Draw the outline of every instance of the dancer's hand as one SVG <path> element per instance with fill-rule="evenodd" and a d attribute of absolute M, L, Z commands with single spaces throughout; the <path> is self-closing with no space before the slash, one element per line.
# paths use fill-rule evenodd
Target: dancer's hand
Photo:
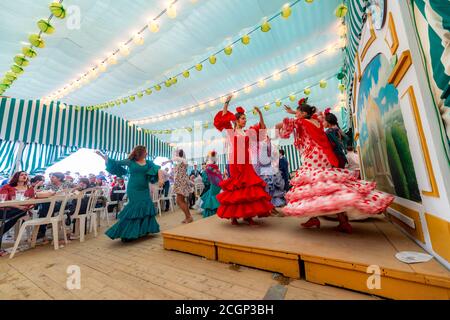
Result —
<path fill-rule="evenodd" d="M 275 125 L 275 127 L 277 130 L 281 130 L 283 126 L 283 123 L 279 123 Z"/>
<path fill-rule="evenodd" d="M 227 98 L 225 104 L 228 106 L 233 97 L 234 96 L 230 94 Z"/>
<path fill-rule="evenodd" d="M 296 114 L 296 112 L 290 107 L 286 105 L 284 105 L 284 107 L 287 113 L 292 114 Z"/>
<path fill-rule="evenodd" d="M 255 106 L 254 109 L 260 116 L 262 114 L 260 109 L 258 108 L 260 107 Z"/>

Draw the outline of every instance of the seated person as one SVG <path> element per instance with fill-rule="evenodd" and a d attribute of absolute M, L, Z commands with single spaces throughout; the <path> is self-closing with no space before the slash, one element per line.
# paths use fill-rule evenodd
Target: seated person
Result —
<path fill-rule="evenodd" d="M 59 172 L 50 174 L 50 183 L 44 186 L 44 191 L 51 191 L 55 194 L 62 192 L 68 191 L 72 189 L 72 185 L 66 182 L 64 174 Z M 50 203 L 44 203 L 39 206 L 38 214 L 39 218 L 46 218 L 50 207 Z M 47 226 L 43 225 L 39 227 L 38 239 L 42 239 L 45 237 Z M 59 212 L 61 203 L 56 201 L 53 213 Z"/>
<path fill-rule="evenodd" d="M 116 177 L 116 183 L 114 187 L 112 189 L 110 195 L 110 200 L 119 202 L 123 200 L 125 193 L 116 193 L 116 191 L 126 191 L 125 181 L 122 177 L 118 177 L 117 179 Z M 112 212 L 114 208 L 118 208 L 118 204 L 114 204 L 116 205 L 110 205 L 108 208 L 108 212 Z"/>
<path fill-rule="evenodd" d="M 190 185 L 190 191 L 188 201 L 189 199 L 189 208 L 192 209 L 195 204 L 196 199 L 195 192 L 195 175 L 191 174 L 189 181 Z"/>
<path fill-rule="evenodd" d="M 6 201 L 9 201 L 15 199 L 17 193 L 22 192 L 26 198 L 44 198 L 52 196 L 55 192 L 36 192 L 34 188 L 29 185 L 29 177 L 26 171 L 19 171 L 13 175 L 8 184 L 7 184 L 0 189 L 0 194 L 6 195 Z M 21 206 L 19 205 L 6 208 L 6 210 L 0 210 L 0 218 L 4 219 L 3 215 L 6 215 L 5 219 L 5 223 L 3 233 L 8 232 L 17 222 L 20 218 L 24 217 L 33 206 Z M 0 256 L 4 255 L 4 252 L 0 251 Z"/>

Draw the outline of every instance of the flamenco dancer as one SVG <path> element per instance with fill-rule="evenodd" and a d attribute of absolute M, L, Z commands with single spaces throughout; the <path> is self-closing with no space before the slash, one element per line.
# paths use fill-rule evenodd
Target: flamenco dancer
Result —
<path fill-rule="evenodd" d="M 124 167 L 128 167 L 129 175 L 129 180 L 127 188 L 128 203 L 118 215 L 118 221 L 110 228 L 106 231 L 106 235 L 112 239 L 121 238 L 122 242 L 129 242 L 152 233 L 158 233 L 160 229 L 155 217 L 156 211 L 150 196 L 149 183 L 154 183 L 158 178 L 158 171 L 160 167 L 146 159 L 147 155 L 147 151 L 145 146 L 136 146 L 126 160 L 118 161 L 109 158 L 98 151 L 96 153 L 104 159 L 106 163 L 106 170 L 114 175 L 122 176 L 128 173 Z"/>
<path fill-rule="evenodd" d="M 194 221 L 192 216 L 190 212 L 188 203 L 186 202 L 186 198 L 190 196 L 191 190 L 190 181 L 187 172 L 188 163 L 186 159 L 184 151 L 181 149 L 175 151 L 174 157 L 170 160 L 162 163 L 163 166 L 169 163 L 175 164 L 174 171 L 174 192 L 177 196 L 176 198 L 177 204 L 182 210 L 185 215 L 185 219 L 181 222 L 185 224 L 190 223 Z"/>
<path fill-rule="evenodd" d="M 333 148 L 334 153 L 338 159 L 339 164 L 338 165 L 339 168 L 345 168 L 348 162 L 345 151 L 345 145 L 347 140 L 347 136 L 343 133 L 338 124 L 338 120 L 336 116 L 332 113 L 328 107 L 324 112 L 324 117 L 323 124 L 325 128 L 325 131 L 330 142 Z"/>
<path fill-rule="evenodd" d="M 256 155 L 254 156 L 255 160 L 254 168 L 259 177 L 266 182 L 266 191 L 271 197 L 271 202 L 276 208 L 286 206 L 285 195 L 285 182 L 279 169 L 279 157 L 276 151 L 272 146 L 271 139 L 267 136 L 259 141 Z M 279 213 L 274 207 L 272 214 L 278 215 Z"/>
<path fill-rule="evenodd" d="M 296 172 L 295 176 L 291 181 L 292 189 L 287 193 L 286 197 L 288 204 L 283 210 L 286 215 L 311 218 L 301 225 L 306 228 L 320 227 L 320 221 L 317 217 L 337 214 L 339 222 L 337 230 L 346 233 L 352 233 L 352 228 L 348 221 L 348 214 L 351 218 L 369 214 L 374 215 L 382 213 L 394 200 L 393 196 L 375 190 L 376 183 L 358 180 L 351 171 L 339 168 L 339 161 L 333 151 L 332 146 L 316 113 L 316 108 L 307 104 L 307 99 L 301 99 L 296 111 L 285 105 L 287 113 L 295 115 L 295 119 L 287 118 L 276 126 L 282 138 L 288 138 L 293 132 L 295 139 L 295 145 L 301 153 L 302 167 Z"/>
<path fill-rule="evenodd" d="M 254 109 L 259 113 L 260 123 L 252 127 L 248 131 L 244 131 L 246 124 L 246 118 L 245 111 L 242 107 L 238 107 L 235 115 L 228 111 L 228 106 L 233 96 L 229 96 L 225 102 L 223 110 L 218 113 L 214 119 L 214 126 L 220 131 L 226 129 L 228 154 L 229 158 L 229 171 L 230 177 L 219 184 L 223 192 L 217 195 L 217 199 L 220 204 L 216 215 L 224 219 L 231 219 L 232 225 L 239 225 L 238 219 L 243 218 L 249 225 L 255 225 L 253 217 L 265 217 L 270 216 L 273 206 L 270 201 L 270 196 L 265 190 L 266 184 L 256 173 L 251 163 L 249 150 L 251 137 L 257 138 L 258 130 L 266 128 L 261 112 L 258 108 Z"/>
<path fill-rule="evenodd" d="M 217 195 L 221 192 L 220 184 L 222 181 L 222 174 L 217 164 L 216 152 L 213 151 L 208 155 L 206 167 L 204 173 L 207 177 L 210 186 L 207 192 L 201 196 L 202 201 L 201 208 L 203 209 L 202 214 L 204 218 L 206 218 L 215 215 L 220 204 L 217 199 Z"/>

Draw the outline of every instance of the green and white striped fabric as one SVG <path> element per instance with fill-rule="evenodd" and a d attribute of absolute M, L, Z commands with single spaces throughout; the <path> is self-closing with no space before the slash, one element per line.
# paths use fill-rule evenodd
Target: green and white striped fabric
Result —
<path fill-rule="evenodd" d="M 47 168 L 60 161 L 79 149 L 76 147 L 70 147 L 50 145 L 46 145 L 40 144 L 32 143 L 26 145 L 23 151 L 21 162 L 21 170 L 26 171 L 33 175 L 40 173 L 44 173 Z"/>
<path fill-rule="evenodd" d="M 19 148 L 20 143 L 19 142 L 0 140 L 0 175 L 7 177 L 11 175 L 15 165 L 15 161 Z"/>
<path fill-rule="evenodd" d="M 450 0 L 411 0 L 413 7 L 413 15 L 419 42 L 425 59 L 425 65 L 428 75 L 434 99 L 439 109 L 446 127 L 447 141 L 450 141 Z"/>
<path fill-rule="evenodd" d="M 361 34 L 366 18 L 366 11 L 368 4 L 368 0 L 346 0 L 346 4 L 348 8 L 348 12 L 345 18 L 345 20 L 347 27 L 347 45 L 345 51 L 345 55 L 344 68 L 347 73 L 347 80 L 346 84 L 348 100 L 348 106 L 351 103 L 353 86 L 353 77 L 355 70 L 355 56 L 358 49 L 361 38 Z"/>
<path fill-rule="evenodd" d="M 88 111 L 85 107 L 79 110 L 72 106 L 68 106 L 62 109 L 59 103 L 52 103 L 48 105 L 41 104 L 39 100 L 28 101 L 15 99 L 1 98 L 0 103 L 0 139 L 11 141 L 18 141 L 48 145 L 106 150 L 114 152 L 121 152 L 128 153 L 137 145 L 144 145 L 148 148 L 150 157 L 163 156 L 171 156 L 171 147 L 154 136 L 138 130 L 135 126 L 130 126 L 125 120 L 99 110 Z"/>
<path fill-rule="evenodd" d="M 281 146 L 281 149 L 285 151 L 285 156 L 288 161 L 289 165 L 289 170 L 290 172 L 294 172 L 300 168 L 301 166 L 301 159 L 300 152 L 296 149 L 294 145 L 284 145 L 286 146 Z"/>

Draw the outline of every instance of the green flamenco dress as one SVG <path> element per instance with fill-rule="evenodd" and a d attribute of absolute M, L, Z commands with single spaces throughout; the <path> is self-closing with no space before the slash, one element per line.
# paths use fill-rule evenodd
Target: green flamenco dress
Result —
<path fill-rule="evenodd" d="M 217 165 L 211 164 L 207 166 L 205 171 L 208 177 L 208 181 L 210 182 L 210 186 L 208 191 L 201 196 L 202 202 L 201 208 L 203 209 L 202 214 L 204 219 L 205 218 L 216 215 L 217 210 L 220 205 L 216 197 L 221 191 L 219 184 L 222 180 L 222 176 L 219 169 Z"/>
<path fill-rule="evenodd" d="M 156 220 L 156 211 L 150 196 L 149 184 L 157 181 L 159 166 L 148 160 L 145 165 L 141 165 L 134 161 L 128 160 L 116 161 L 108 158 L 106 170 L 114 175 L 122 176 L 129 173 L 129 179 L 127 189 L 128 203 L 118 215 L 118 221 L 112 227 L 107 230 L 105 234 L 112 239 L 120 238 L 124 241 L 129 241 L 134 240 L 152 233 L 158 233 L 160 230 L 158 222 Z M 124 167 L 128 167 L 128 171 Z"/>

